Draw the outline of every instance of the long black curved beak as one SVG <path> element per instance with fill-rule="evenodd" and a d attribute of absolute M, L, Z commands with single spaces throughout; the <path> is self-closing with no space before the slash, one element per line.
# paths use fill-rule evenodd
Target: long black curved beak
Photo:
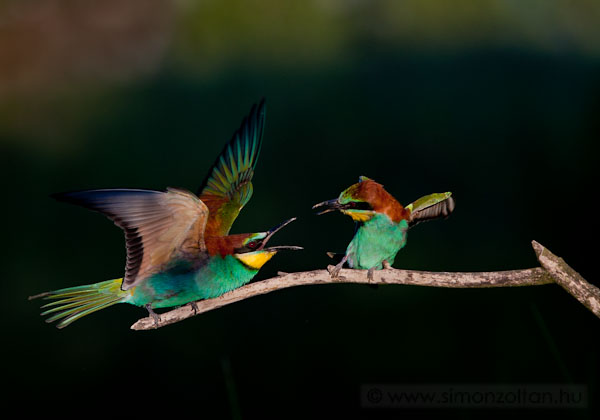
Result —
<path fill-rule="evenodd" d="M 280 230 L 284 227 L 297 219 L 296 217 L 289 219 L 270 229 L 267 233 L 267 235 L 263 241 L 261 247 L 258 249 L 264 249 L 266 244 L 274 234 Z M 275 246 L 266 249 L 273 251 L 288 250 L 301 250 L 304 248 L 297 246 Z"/>
<path fill-rule="evenodd" d="M 276 252 L 283 250 L 302 250 L 305 248 L 298 246 L 275 246 L 271 247 L 268 247 L 267 250 L 272 251 L 278 251 Z"/>
<path fill-rule="evenodd" d="M 344 207 L 339 203 L 339 202 L 337 198 L 331 200 L 320 202 L 322 203 L 315 204 L 312 208 L 313 210 L 324 207 L 324 209 L 322 210 L 317 211 L 316 215 L 321 215 L 330 212 L 334 211 L 339 210 Z"/>

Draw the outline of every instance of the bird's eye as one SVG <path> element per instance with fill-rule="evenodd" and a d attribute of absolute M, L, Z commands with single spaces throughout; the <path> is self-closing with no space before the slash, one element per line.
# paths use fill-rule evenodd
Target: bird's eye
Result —
<path fill-rule="evenodd" d="M 354 208 L 357 206 L 357 203 L 355 202 L 351 202 L 350 205 L 353 209 Z"/>
<path fill-rule="evenodd" d="M 252 249 L 256 248 L 257 244 L 257 242 L 256 241 L 252 241 L 250 242 L 246 245 L 246 246 L 251 249 Z"/>

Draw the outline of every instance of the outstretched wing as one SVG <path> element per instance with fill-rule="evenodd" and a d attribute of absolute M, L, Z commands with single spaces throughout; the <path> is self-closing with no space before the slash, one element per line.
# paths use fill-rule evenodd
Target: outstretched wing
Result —
<path fill-rule="evenodd" d="M 436 193 L 425 196 L 408 205 L 405 209 L 410 210 L 409 225 L 411 227 L 421 222 L 439 218 L 443 218 L 448 217 L 455 207 L 455 203 L 450 191 L 445 193 Z"/>
<path fill-rule="evenodd" d="M 198 254 L 206 250 L 204 239 L 204 233 L 208 212 L 207 207 L 193 194 L 187 191 L 169 188 L 166 192 L 147 190 L 125 189 L 111 189 L 91 190 L 56 194 L 52 196 L 58 200 L 79 205 L 102 213 L 111 219 L 114 223 L 125 231 L 127 255 L 127 261 L 124 279 L 121 288 L 125 290 L 130 289 L 163 267 L 181 252 L 189 254 Z"/>
<path fill-rule="evenodd" d="M 257 105 L 253 106 L 248 116 L 244 118 L 240 127 L 234 134 L 217 159 L 199 191 L 198 195 L 208 208 L 209 213 L 206 231 L 206 236 L 223 236 L 227 235 L 234 221 L 245 204 L 250 200 L 253 190 L 251 181 L 260 151 L 266 112 L 264 99 Z"/>

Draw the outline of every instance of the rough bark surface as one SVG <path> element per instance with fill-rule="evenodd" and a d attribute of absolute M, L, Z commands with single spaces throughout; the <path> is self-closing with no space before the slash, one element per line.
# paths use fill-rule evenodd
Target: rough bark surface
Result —
<path fill-rule="evenodd" d="M 532 245 L 542 267 L 526 269 L 490 272 L 430 272 L 395 269 L 391 268 L 375 271 L 373 280 L 369 281 L 366 270 L 342 269 L 337 278 L 332 278 L 329 272 L 334 266 L 329 266 L 327 270 L 319 270 L 291 273 L 280 272 L 279 276 L 246 285 L 216 298 L 195 302 L 196 308 L 189 304 L 161 314 L 158 323 L 151 317 L 142 318 L 130 327 L 135 330 L 149 330 L 172 324 L 202 313 L 251 297 L 290 287 L 309 285 L 341 283 L 357 283 L 379 285 L 411 285 L 453 288 L 478 288 L 532 286 L 557 283 L 593 312 L 596 316 L 600 317 L 600 289 L 589 283 L 562 260 L 534 240 Z"/>
<path fill-rule="evenodd" d="M 558 257 L 536 241 L 532 241 L 532 245 L 541 266 L 553 277 L 554 281 L 558 284 L 595 314 L 596 316 L 600 317 L 600 289 L 589 283 L 578 273 L 569 266 L 562 258 Z"/>

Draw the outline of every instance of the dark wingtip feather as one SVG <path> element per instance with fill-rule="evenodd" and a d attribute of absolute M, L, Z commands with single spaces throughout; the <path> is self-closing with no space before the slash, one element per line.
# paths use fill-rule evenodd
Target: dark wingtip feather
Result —
<path fill-rule="evenodd" d="M 449 213 L 452 213 L 454 211 L 455 207 L 455 200 L 453 196 L 452 196 L 447 200 L 448 202 L 448 209 Z"/>
<path fill-rule="evenodd" d="M 58 201 L 90 208 L 95 209 L 98 205 L 110 201 L 115 197 L 122 196 L 143 195 L 160 194 L 160 191 L 145 189 L 111 188 L 104 189 L 78 190 L 74 191 L 64 192 L 50 194 L 50 197 Z"/>
<path fill-rule="evenodd" d="M 420 223 L 436 219 L 444 219 L 448 218 L 455 208 L 455 201 L 453 196 L 449 196 L 448 198 L 433 205 L 425 208 L 417 212 L 413 213 L 410 221 L 408 226 L 412 227 Z"/>
<path fill-rule="evenodd" d="M 83 190 L 79 191 L 74 191 L 54 193 L 49 196 L 57 201 L 66 203 L 85 207 L 89 207 L 92 202 L 94 197 L 97 199 L 96 192 L 99 190 Z"/>
<path fill-rule="evenodd" d="M 61 192 L 57 193 L 53 193 L 49 195 L 49 197 L 57 201 L 64 202 L 68 202 L 73 199 L 71 198 L 73 192 Z"/>

